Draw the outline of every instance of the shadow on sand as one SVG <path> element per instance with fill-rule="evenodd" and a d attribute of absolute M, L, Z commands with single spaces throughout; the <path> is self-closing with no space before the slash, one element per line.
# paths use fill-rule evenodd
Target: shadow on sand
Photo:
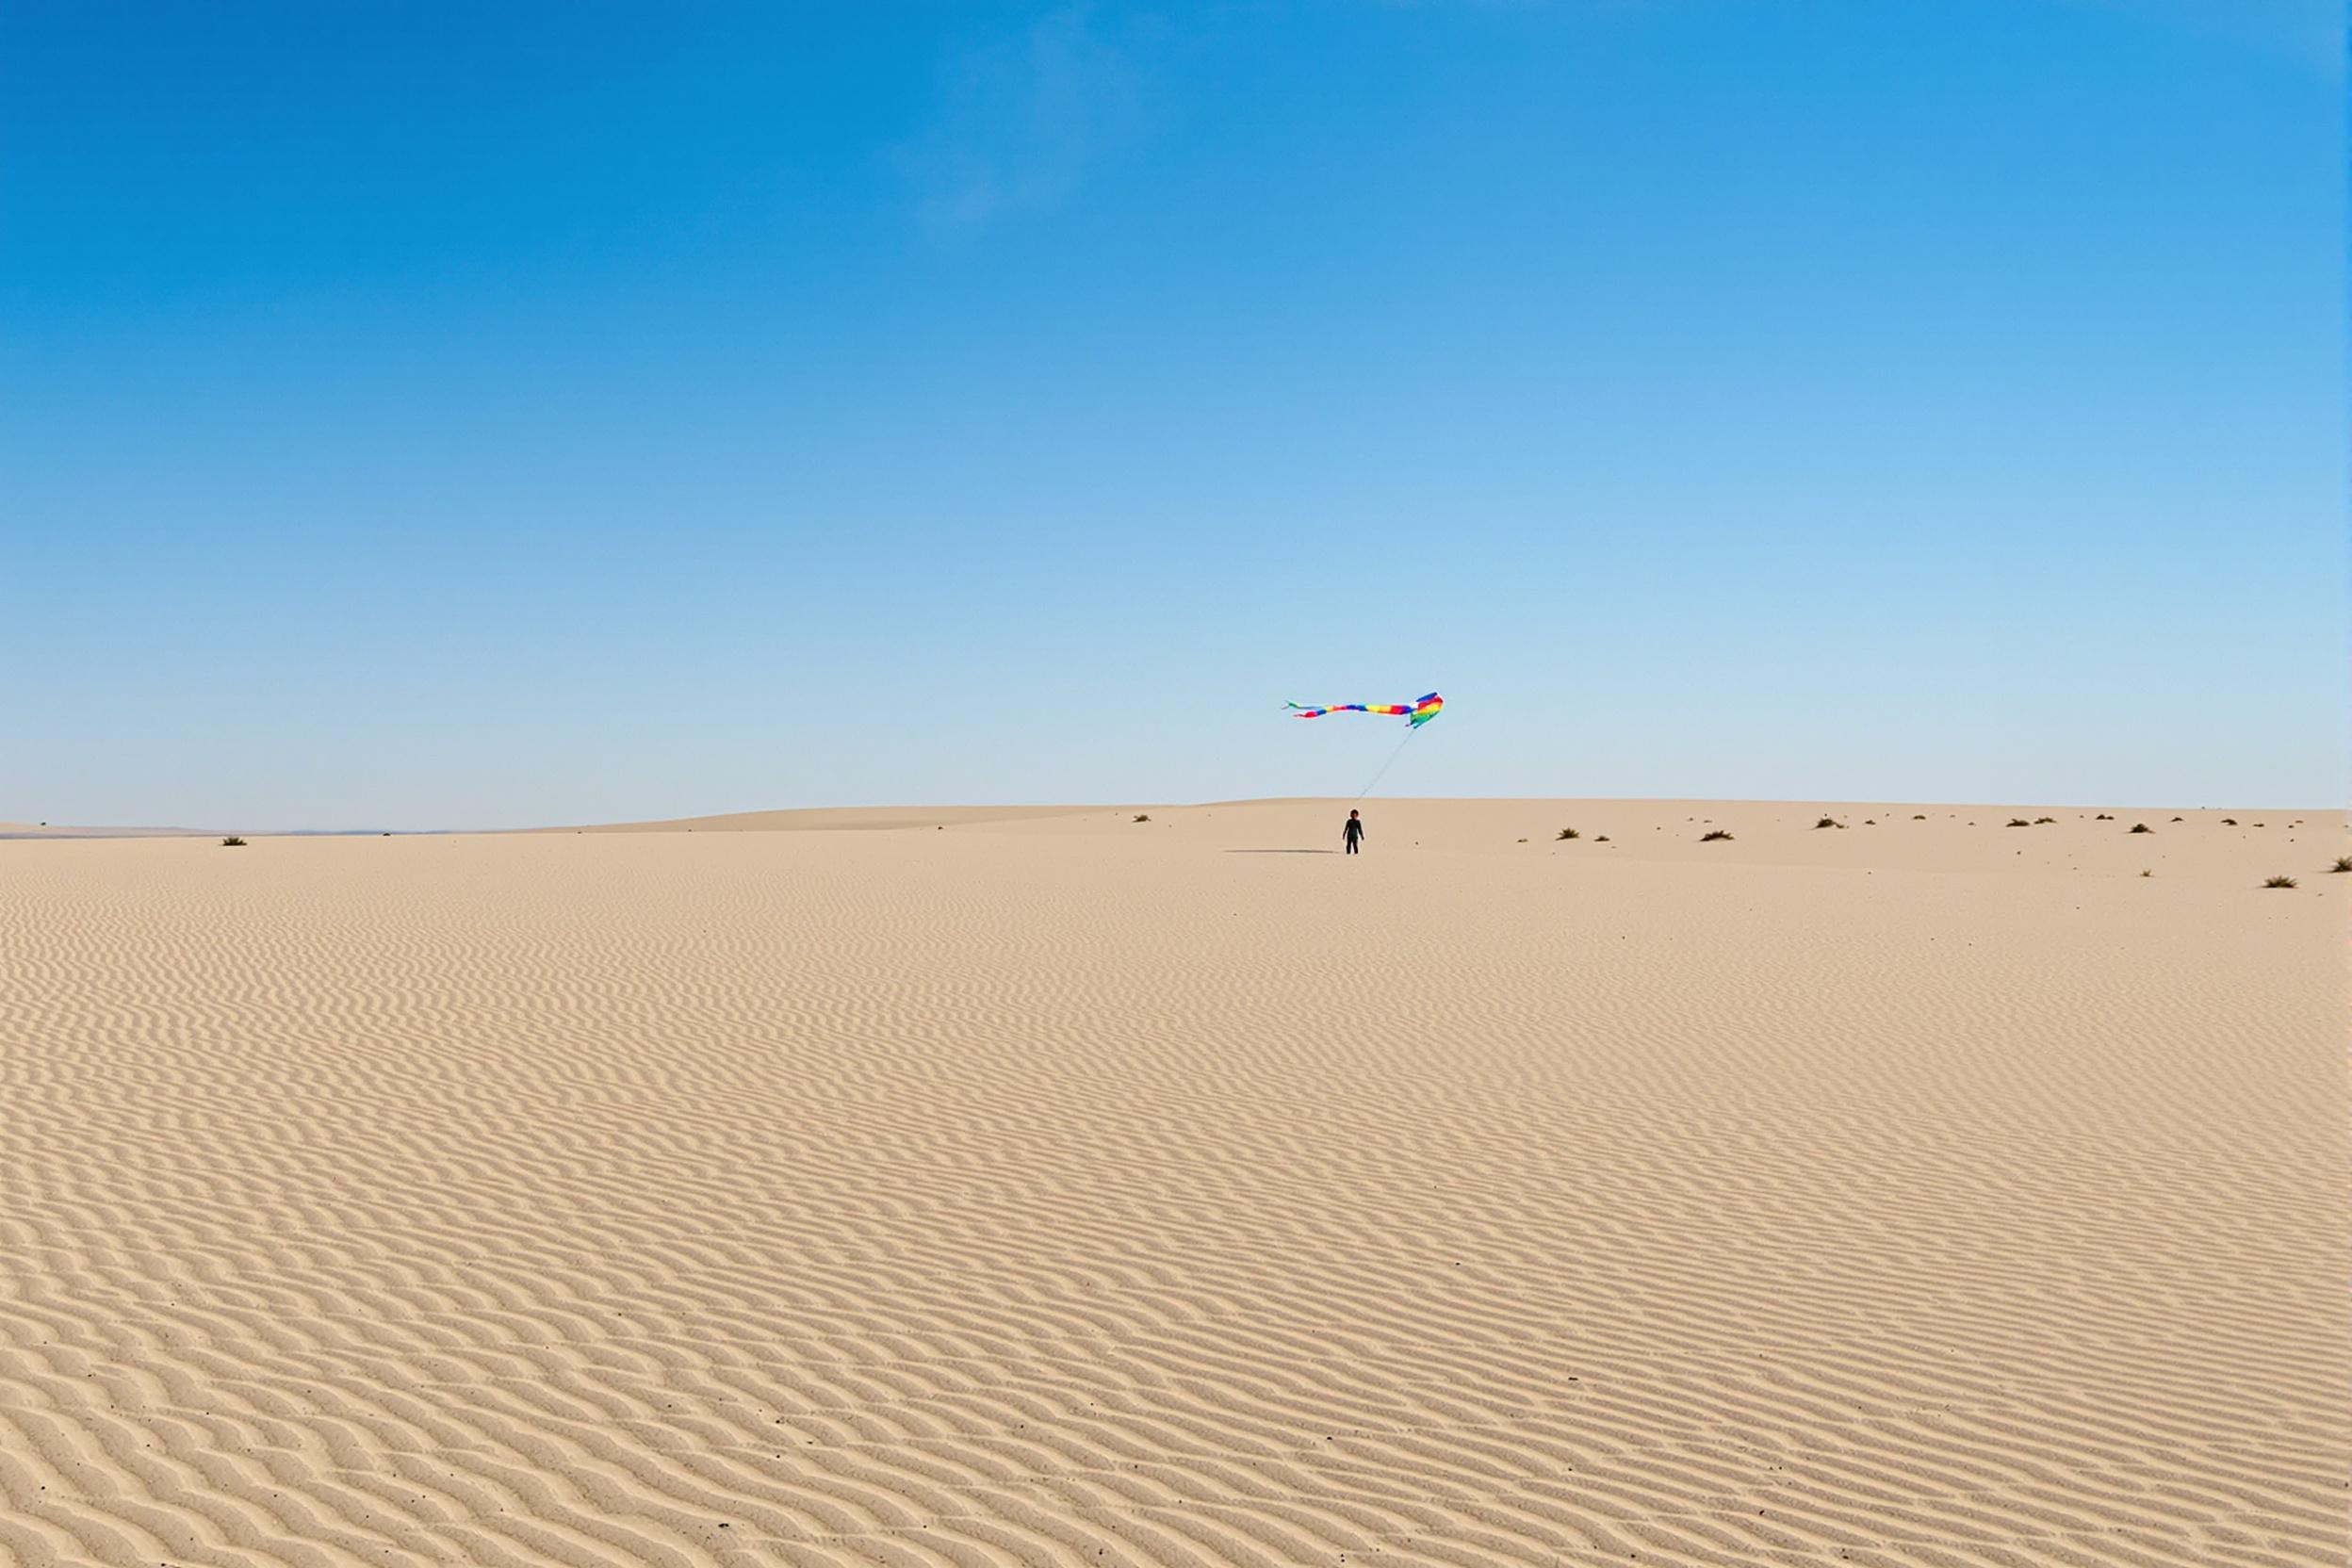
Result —
<path fill-rule="evenodd" d="M 1233 854 L 1270 855 L 1329 855 L 1340 853 L 1336 850 L 1310 848 L 1234 848 L 1224 852 Z"/>

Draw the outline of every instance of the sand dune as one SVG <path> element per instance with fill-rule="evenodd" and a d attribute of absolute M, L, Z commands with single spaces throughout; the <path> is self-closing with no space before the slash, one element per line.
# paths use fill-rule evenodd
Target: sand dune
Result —
<path fill-rule="evenodd" d="M 1119 808 L 1092 806 L 822 808 L 759 811 L 538 830 L 609 833 L 620 832 L 881 830 L 893 828 L 959 826 L 1113 811 Z"/>
<path fill-rule="evenodd" d="M 1364 858 L 1334 855 L 1339 802 L 903 814 L 766 831 L 0 844 L 0 1560 L 33 1564 L 1017 1563 L 2341 1564 L 2347 1553 L 2347 1165 L 2342 814 L 1838 804 L 1376 801 Z"/>
<path fill-rule="evenodd" d="M 183 837 L 210 835 L 216 830 L 168 826 L 125 825 L 120 826 L 55 825 L 44 823 L 0 823 L 0 839 L 24 838 L 60 839 Z"/>

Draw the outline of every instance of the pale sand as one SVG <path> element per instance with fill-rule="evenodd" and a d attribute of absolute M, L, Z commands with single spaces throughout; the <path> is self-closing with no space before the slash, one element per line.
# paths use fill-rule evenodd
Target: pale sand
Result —
<path fill-rule="evenodd" d="M 0 1559 L 30 1564 L 1107 1563 L 2342 1564 L 2347 1554 L 2348 1199 L 2340 813 L 2117 810 L 1839 805 L 1840 832 L 1806 805 L 1376 802 L 1366 857 L 1330 850 L 1345 803 L 1244 803 L 1051 815 L 895 812 L 896 831 L 780 831 L 0 843 Z"/>
<path fill-rule="evenodd" d="M 219 835 L 213 830 L 166 826 L 83 826 L 0 822 L 0 838 L 79 839 L 88 838 L 135 838 Z"/>

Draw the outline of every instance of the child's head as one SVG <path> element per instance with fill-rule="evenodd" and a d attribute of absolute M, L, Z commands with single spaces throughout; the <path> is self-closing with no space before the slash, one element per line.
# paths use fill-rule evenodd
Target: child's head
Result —
<path fill-rule="evenodd" d="M 1349 815 L 1351 819 L 1359 817 L 1358 810 L 1351 808 Z"/>

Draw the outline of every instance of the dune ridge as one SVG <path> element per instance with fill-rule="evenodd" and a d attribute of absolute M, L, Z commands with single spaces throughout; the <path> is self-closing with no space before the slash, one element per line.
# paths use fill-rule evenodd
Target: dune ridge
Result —
<path fill-rule="evenodd" d="M 2334 1564 L 2345 1557 L 2347 1186 L 2340 813 L 2167 813 L 2140 842 L 2088 811 L 2014 830 L 2000 808 L 1885 808 L 1872 826 L 1817 830 L 1801 804 L 1379 801 L 1366 857 L 1330 856 L 1337 803 L 1288 802 L 931 818 L 887 827 L 329 840 L 17 841 L 0 853 L 0 1557 L 30 1564 L 1476 1563 Z"/>
<path fill-rule="evenodd" d="M 1126 807 L 1051 805 L 989 807 L 942 806 L 803 808 L 527 830 L 537 832 L 612 833 L 701 831 L 868 831 L 915 827 L 966 826 L 1125 810 Z"/>

